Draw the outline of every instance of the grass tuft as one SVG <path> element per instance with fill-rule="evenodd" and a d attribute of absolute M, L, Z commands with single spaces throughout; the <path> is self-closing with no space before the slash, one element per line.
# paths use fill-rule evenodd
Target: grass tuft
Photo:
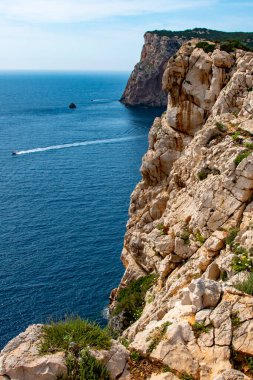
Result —
<path fill-rule="evenodd" d="M 248 294 L 253 295 L 253 273 L 250 273 L 247 279 L 240 283 L 237 283 L 235 286 L 236 290 L 237 288 L 238 290 Z"/>
<path fill-rule="evenodd" d="M 252 152 L 248 150 L 245 151 L 240 153 L 239 153 L 235 159 L 234 160 L 235 165 L 238 166 L 240 163 L 241 162 L 251 154 Z"/>
<path fill-rule="evenodd" d="M 229 228 L 228 234 L 226 238 L 226 244 L 230 246 L 230 248 L 232 248 L 234 243 L 234 241 L 239 231 L 239 229 L 237 228 L 231 228 L 230 230 Z"/>
<path fill-rule="evenodd" d="M 93 323 L 83 320 L 79 317 L 68 317 L 66 320 L 57 322 L 52 322 L 48 325 L 44 325 L 42 329 L 42 337 L 40 350 L 41 354 L 51 353 L 61 351 L 65 351 L 69 349 L 70 343 L 73 343 L 77 345 L 82 349 L 83 349 L 89 346 L 95 349 L 109 349 L 111 345 L 111 338 L 108 332 L 95 323 Z"/>
<path fill-rule="evenodd" d="M 150 353 L 156 348 L 163 338 L 167 330 L 167 327 L 171 325 L 171 322 L 166 322 L 161 325 L 161 326 L 156 328 L 152 331 L 150 337 L 146 340 L 151 340 L 151 341 L 147 350 L 148 353 Z"/>
<path fill-rule="evenodd" d="M 205 325 L 202 321 L 202 323 L 196 322 L 192 325 L 192 326 L 194 333 L 197 338 L 203 333 L 208 333 L 210 329 L 210 327 L 206 326 Z"/>

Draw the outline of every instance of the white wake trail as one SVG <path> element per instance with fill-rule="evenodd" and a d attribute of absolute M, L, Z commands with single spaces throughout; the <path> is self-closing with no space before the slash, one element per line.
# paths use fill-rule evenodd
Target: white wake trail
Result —
<path fill-rule="evenodd" d="M 79 142 L 64 144 L 60 145 L 56 145 L 45 147 L 40 147 L 27 150 L 15 151 L 15 155 L 21 155 L 35 153 L 53 150 L 70 148 L 75 147 L 91 145 L 104 144 L 108 144 L 120 142 L 125 141 L 133 140 L 146 137 L 144 136 L 146 135 L 140 135 L 136 136 L 132 136 L 119 138 L 105 139 L 87 141 L 83 141 Z"/>

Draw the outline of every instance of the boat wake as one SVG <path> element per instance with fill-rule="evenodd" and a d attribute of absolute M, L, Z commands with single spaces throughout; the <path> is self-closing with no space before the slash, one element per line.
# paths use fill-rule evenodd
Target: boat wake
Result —
<path fill-rule="evenodd" d="M 26 150 L 22 150 L 13 152 L 14 155 L 21 155 L 35 153 L 43 152 L 53 150 L 63 149 L 75 147 L 85 146 L 92 145 L 105 144 L 109 144 L 127 141 L 134 140 L 145 137 L 145 135 L 139 135 L 137 136 L 133 136 L 123 137 L 108 139 L 103 139 L 87 141 L 84 141 L 72 143 L 58 145 L 54 145 L 46 147 L 40 147 Z"/>

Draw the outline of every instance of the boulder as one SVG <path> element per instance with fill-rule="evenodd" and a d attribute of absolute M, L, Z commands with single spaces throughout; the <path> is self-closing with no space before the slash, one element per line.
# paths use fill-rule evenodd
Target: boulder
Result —
<path fill-rule="evenodd" d="M 192 281 L 188 288 L 184 288 L 181 303 L 182 301 L 182 305 L 192 305 L 196 306 L 197 310 L 199 310 L 210 307 L 215 307 L 218 303 L 220 299 L 221 293 L 221 285 L 215 281 L 203 279 L 198 279 Z"/>
<path fill-rule="evenodd" d="M 0 357 L 0 375 L 4 376 L 7 375 L 12 379 L 19 380 L 55 380 L 58 375 L 64 375 L 68 372 L 65 363 L 65 355 L 61 352 L 53 354 L 43 355 L 39 355 L 39 347 L 42 325 L 31 325 L 22 333 L 10 341 L 1 352 Z"/>

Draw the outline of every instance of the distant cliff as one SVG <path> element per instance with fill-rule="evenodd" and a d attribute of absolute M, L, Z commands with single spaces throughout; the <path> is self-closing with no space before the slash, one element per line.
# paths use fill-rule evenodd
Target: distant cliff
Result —
<path fill-rule="evenodd" d="M 183 40 L 182 38 L 161 36 L 148 31 L 144 36 L 145 42 L 142 50 L 140 62 L 137 63 L 129 79 L 125 90 L 121 98 L 121 102 L 127 105 L 134 106 L 144 105 L 147 106 L 167 106 L 167 95 L 162 89 L 162 77 L 167 63 L 170 57 L 176 53 L 182 44 Z"/>
<path fill-rule="evenodd" d="M 202 39 L 206 39 L 210 41 L 221 41 L 224 46 L 223 51 L 226 47 L 227 41 L 237 41 L 236 48 L 241 48 L 244 44 L 248 48 L 253 48 L 253 33 L 235 32 L 225 32 L 201 28 L 197 28 L 181 31 L 156 30 L 145 33 L 144 38 L 145 40 L 141 55 L 141 59 L 135 66 L 133 71 L 130 76 L 125 90 L 120 100 L 123 103 L 129 106 L 145 106 L 154 107 L 167 106 L 167 97 L 166 93 L 162 88 L 162 79 L 168 59 L 173 56 L 184 42 L 195 38 Z"/>

